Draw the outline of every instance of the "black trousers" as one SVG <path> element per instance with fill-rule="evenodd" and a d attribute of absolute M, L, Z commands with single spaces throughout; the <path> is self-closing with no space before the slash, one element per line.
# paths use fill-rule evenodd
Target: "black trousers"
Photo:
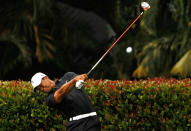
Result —
<path fill-rule="evenodd" d="M 66 128 L 67 131 L 101 131 L 101 125 L 98 117 L 97 116 L 93 116 L 93 117 L 84 118 L 80 120 L 75 120 L 67 123 Z"/>

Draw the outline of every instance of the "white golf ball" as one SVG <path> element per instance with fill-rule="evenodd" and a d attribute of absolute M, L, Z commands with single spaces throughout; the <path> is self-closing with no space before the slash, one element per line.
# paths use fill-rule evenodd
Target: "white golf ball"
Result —
<path fill-rule="evenodd" d="M 133 49 L 131 48 L 133 47 L 127 47 L 126 50 L 127 53 L 131 53 Z"/>

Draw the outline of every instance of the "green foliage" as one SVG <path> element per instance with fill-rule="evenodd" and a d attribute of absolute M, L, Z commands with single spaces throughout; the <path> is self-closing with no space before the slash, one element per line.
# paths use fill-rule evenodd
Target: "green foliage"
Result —
<path fill-rule="evenodd" d="M 6 81 L 2 82 L 1 80 L 0 85 L 0 130 L 65 130 L 65 127 L 63 126 L 65 122 L 63 119 L 62 114 L 59 114 L 59 112 L 46 106 L 43 99 L 46 95 L 39 92 L 37 93 L 33 93 L 31 89 L 31 85 L 29 82 L 17 81 Z"/>
<path fill-rule="evenodd" d="M 54 47 L 51 41 L 52 39 L 50 35 L 50 31 L 48 27 L 51 26 L 51 22 L 50 18 L 52 17 L 50 10 L 50 5 L 51 5 L 49 0 L 43 0 L 39 1 L 35 0 L 30 1 L 26 0 L 17 2 L 10 0 L 1 3 L 0 17 L 0 26 L 1 30 L 0 35 L 0 50 L 3 55 L 1 61 L 0 59 L 1 68 L 0 72 L 0 76 L 4 76 L 6 74 L 12 69 L 19 65 L 24 65 L 24 67 L 29 67 L 32 63 L 32 59 L 35 55 L 39 62 L 51 58 Z"/>
<path fill-rule="evenodd" d="M 12 70 L 24 65 L 20 72 L 30 69 L 37 65 L 37 67 L 49 64 L 59 70 L 58 73 L 70 70 L 77 72 L 87 72 L 87 68 L 89 68 L 96 62 L 98 57 L 114 42 L 113 36 L 119 36 L 132 22 L 140 13 L 140 6 L 141 0 L 135 1 L 113 0 L 109 1 L 86 1 L 76 2 L 69 0 L 62 1 L 42 0 L 25 0 L 16 2 L 12 0 L 6 0 L 0 4 L 0 51 L 3 55 L 0 61 L 0 77 L 6 76 Z M 190 0 L 156 0 L 152 1 L 148 0 L 151 7 L 133 26 L 128 32 L 127 36 L 122 39 L 118 50 L 113 48 L 112 56 L 97 67 L 97 71 L 93 74 L 100 77 L 100 72 L 102 72 L 101 77 L 106 76 L 112 79 L 120 78 L 128 78 L 132 76 L 133 72 L 140 74 L 144 74 L 143 76 L 133 75 L 133 77 L 137 77 L 171 75 L 170 71 L 184 55 L 188 52 L 191 47 L 191 40 L 189 36 L 191 35 L 191 24 L 190 20 L 191 4 Z M 133 46 L 133 51 L 130 56 L 125 53 L 125 49 L 129 46 Z M 184 65 L 189 63 L 189 59 L 182 64 Z M 184 76 L 190 75 L 188 70 Z M 164 62 L 165 66 L 161 66 Z M 110 62 L 110 67 L 107 66 Z"/>
<path fill-rule="evenodd" d="M 191 2 L 187 0 L 184 1 L 180 0 L 157 0 L 150 2 L 151 8 L 145 15 L 143 21 L 140 25 L 142 30 L 146 31 L 147 35 L 145 36 L 145 32 L 141 32 L 141 36 L 147 37 L 147 41 L 144 41 L 144 45 L 141 50 L 135 54 L 137 57 L 138 63 L 138 67 L 134 73 L 134 77 L 144 77 L 144 75 L 138 75 L 141 74 L 145 74 L 145 76 L 160 76 L 164 75 L 168 76 L 170 75 L 174 75 L 174 73 L 171 74 L 169 73 L 173 66 L 177 64 L 178 60 L 182 59 L 184 55 L 188 53 L 191 47 L 190 44 L 190 21 L 191 17 L 189 16 L 190 12 Z M 175 73 L 176 76 L 181 75 L 179 76 L 184 76 L 183 78 L 190 76 L 189 70 L 186 70 L 184 74 Z M 181 64 L 183 65 L 181 68 L 188 63 L 190 63 L 189 58 Z M 137 43 L 141 46 L 140 41 Z M 145 48 L 150 49 L 145 51 Z M 154 42 L 155 44 L 150 45 Z M 147 72 L 145 73 L 145 69 Z M 146 47 L 151 46 L 148 48 Z"/>
<path fill-rule="evenodd" d="M 103 53 L 110 43 L 109 42 L 115 34 L 115 33 L 109 23 L 95 13 L 71 6 L 62 1 L 42 0 L 27 0 L 16 2 L 11 0 L 7 0 L 0 5 L 1 9 L 0 10 L 0 52 L 2 52 L 2 58 L 0 61 L 0 75 L 1 79 L 8 74 L 9 76 L 9 72 L 18 68 L 24 72 L 29 69 L 34 69 L 37 64 L 40 66 L 46 66 L 48 69 L 47 63 L 62 72 L 66 71 L 71 70 L 75 71 L 75 69 L 80 68 L 82 72 L 86 72 L 90 65 L 93 65 L 97 59 L 93 59 L 101 53 L 94 49 L 99 48 L 99 51 L 103 51 Z M 21 65 L 25 67 L 20 68 Z"/>
<path fill-rule="evenodd" d="M 179 80 L 173 79 L 155 78 L 151 79 L 136 81 L 128 81 L 124 80 L 120 81 L 100 80 L 87 82 L 86 90 L 95 106 L 101 121 L 103 130 L 166 130 L 175 130 L 179 129 L 182 130 L 186 130 L 190 129 L 191 119 L 191 115 L 189 103 L 191 99 L 190 95 L 191 91 L 191 83 L 190 79 Z"/>
<path fill-rule="evenodd" d="M 119 81 L 103 80 L 88 80 L 85 85 L 85 89 L 100 118 L 102 126 L 102 130 L 142 130 L 185 130 L 190 129 L 191 123 L 191 108 L 190 104 L 191 100 L 191 80 L 187 79 L 179 80 L 175 79 L 157 78 L 149 79 L 137 81 L 129 81 L 123 80 Z M 61 112 L 45 105 L 44 98 L 47 95 L 39 92 L 33 93 L 31 84 L 29 82 L 19 81 L 0 81 L 0 130 L 65 130 L 65 125 L 67 121 Z"/>

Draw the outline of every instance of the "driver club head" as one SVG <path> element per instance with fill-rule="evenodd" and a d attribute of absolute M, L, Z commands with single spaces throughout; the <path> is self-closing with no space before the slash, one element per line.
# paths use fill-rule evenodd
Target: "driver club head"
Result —
<path fill-rule="evenodd" d="M 148 10 L 150 7 L 150 5 L 146 2 L 141 2 L 141 6 L 144 11 Z"/>

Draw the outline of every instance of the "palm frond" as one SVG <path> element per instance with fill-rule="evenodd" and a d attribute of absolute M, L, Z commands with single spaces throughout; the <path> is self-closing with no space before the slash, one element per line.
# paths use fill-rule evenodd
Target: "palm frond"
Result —
<path fill-rule="evenodd" d="M 26 67 L 30 65 L 31 63 L 31 55 L 29 49 L 26 45 L 26 41 L 23 37 L 23 39 L 21 39 L 14 35 L 10 33 L 9 32 L 9 36 L 8 34 L 4 35 L 6 34 L 0 36 L 0 49 L 2 53 L 1 53 L 2 55 L 0 61 L 0 76 L 1 76 L 6 73 L 10 70 L 14 68 L 14 66 L 19 65 L 17 64 L 22 64 Z"/>
<path fill-rule="evenodd" d="M 175 64 L 171 70 L 171 74 L 177 76 L 184 77 L 184 78 L 188 76 L 191 76 L 191 49 L 189 49 L 181 59 Z"/>
<path fill-rule="evenodd" d="M 168 71 L 173 60 L 173 51 L 170 50 L 170 45 L 172 44 L 172 40 L 167 37 L 166 37 L 156 40 L 153 41 L 144 46 L 144 47 L 141 52 L 137 55 L 138 62 L 138 66 L 136 70 L 134 71 L 133 76 L 134 77 L 144 77 L 148 76 L 152 77 L 155 76 L 159 76 L 163 74 L 164 72 L 168 72 Z"/>

